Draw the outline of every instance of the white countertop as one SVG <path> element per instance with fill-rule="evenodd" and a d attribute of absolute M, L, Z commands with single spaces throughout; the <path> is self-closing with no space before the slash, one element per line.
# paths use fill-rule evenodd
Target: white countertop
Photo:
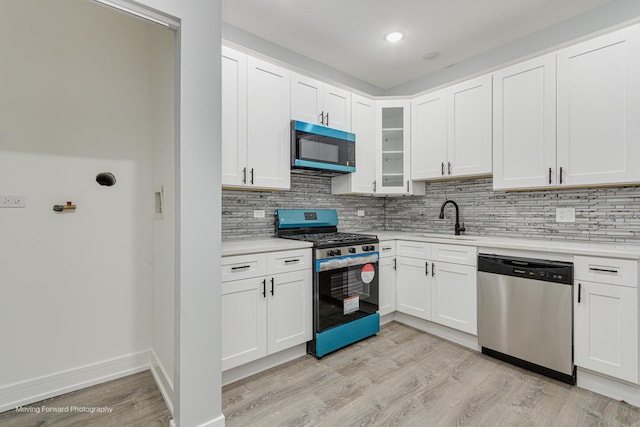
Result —
<path fill-rule="evenodd" d="M 228 256 L 268 252 L 291 250 L 305 248 L 310 248 L 314 245 L 310 242 L 285 239 L 275 237 L 271 238 L 234 240 L 222 240 L 222 256 Z"/>
<path fill-rule="evenodd" d="M 384 231 L 373 230 L 362 233 L 377 235 L 380 241 L 395 240 L 403 240 L 462 245 L 483 248 L 508 249 L 546 253 L 551 253 L 605 257 L 640 260 L 640 246 L 632 245 L 615 245 L 609 244 L 537 239 L 513 238 L 464 235 L 460 236 L 441 234 L 384 230 Z M 269 238 L 234 240 L 222 240 L 222 256 L 228 256 L 264 252 L 291 250 L 312 247 L 312 243 L 275 237 Z"/>
<path fill-rule="evenodd" d="M 509 249 L 547 253 L 554 253 L 591 256 L 610 257 L 638 260 L 640 259 L 640 246 L 632 245 L 620 245 L 554 240 L 534 239 L 481 236 L 463 235 L 459 236 L 442 234 L 393 231 L 389 230 L 381 231 L 372 230 L 364 233 L 377 235 L 380 241 L 391 240 L 404 240 L 463 245 L 468 246 L 475 246 L 481 248 Z"/>

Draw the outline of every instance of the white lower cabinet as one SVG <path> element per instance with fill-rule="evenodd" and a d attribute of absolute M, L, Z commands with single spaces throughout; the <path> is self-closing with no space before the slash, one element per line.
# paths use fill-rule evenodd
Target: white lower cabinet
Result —
<path fill-rule="evenodd" d="M 429 261 L 422 259 L 399 256 L 396 259 L 397 266 L 396 275 L 396 311 L 427 320 L 431 320 L 431 292 L 432 282 L 429 273 Z"/>
<path fill-rule="evenodd" d="M 311 249 L 301 251 L 291 251 L 223 258 L 223 271 L 230 266 L 229 271 L 235 267 L 238 274 L 242 275 L 242 267 L 254 264 L 267 264 L 267 275 L 223 281 L 221 297 L 222 325 L 222 370 L 224 371 L 308 341 L 312 339 L 312 288 Z M 290 260 L 289 272 L 284 270 L 274 259 Z"/>
<path fill-rule="evenodd" d="M 393 240 L 392 242 L 380 242 L 380 255 L 378 271 L 379 271 L 379 312 L 380 316 L 392 313 L 396 310 L 396 270 L 395 243 Z"/>
<path fill-rule="evenodd" d="M 433 263 L 432 292 L 432 321 L 477 336 L 476 279 L 477 275 L 476 266 L 455 264 L 443 262 Z"/>
<path fill-rule="evenodd" d="M 637 262 L 601 259 L 586 257 L 575 257 L 574 307 L 574 335 L 575 365 L 637 384 L 639 380 L 638 361 L 638 300 L 637 279 L 619 284 L 621 277 L 637 277 Z M 596 278 L 605 284 L 583 279 L 586 277 L 591 279 Z"/>

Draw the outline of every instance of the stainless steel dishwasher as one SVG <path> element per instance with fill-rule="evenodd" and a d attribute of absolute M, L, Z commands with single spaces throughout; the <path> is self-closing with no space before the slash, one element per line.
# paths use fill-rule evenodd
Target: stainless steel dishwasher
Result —
<path fill-rule="evenodd" d="M 565 262 L 478 254 L 478 339 L 483 353 L 570 384 L 576 385 L 576 372 L 573 360 L 573 264 Z"/>

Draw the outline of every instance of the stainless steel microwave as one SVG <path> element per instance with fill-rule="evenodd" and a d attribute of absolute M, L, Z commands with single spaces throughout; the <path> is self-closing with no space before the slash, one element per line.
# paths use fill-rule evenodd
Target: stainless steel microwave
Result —
<path fill-rule="evenodd" d="M 298 168 L 326 170 L 344 173 L 355 172 L 355 134 L 314 124 L 291 120 L 291 167 Z"/>

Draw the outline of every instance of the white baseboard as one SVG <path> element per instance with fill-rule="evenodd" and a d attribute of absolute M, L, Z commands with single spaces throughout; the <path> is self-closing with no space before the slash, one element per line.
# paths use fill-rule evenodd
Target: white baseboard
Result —
<path fill-rule="evenodd" d="M 174 397 L 174 386 L 164 367 L 153 350 L 150 350 L 150 369 L 154 379 L 159 389 L 167 407 L 172 417 L 174 416 L 174 407 L 173 403 Z"/>
<path fill-rule="evenodd" d="M 222 372 L 222 386 L 226 385 L 279 365 L 302 356 L 306 355 L 306 343 L 282 351 L 231 369 Z"/>
<path fill-rule="evenodd" d="M 0 387 L 0 413 L 52 397 L 136 373 L 149 369 L 150 360 L 150 351 L 141 352 L 115 358 L 52 374 Z"/>
<path fill-rule="evenodd" d="M 618 400 L 623 401 L 640 408 L 640 386 L 603 376 L 594 372 L 580 368 L 577 368 L 577 386 L 602 395 Z"/>
<path fill-rule="evenodd" d="M 391 322 L 395 320 L 395 312 L 391 312 L 393 313 L 390 313 L 383 315 L 380 316 L 380 324 L 381 326 Z"/>
<path fill-rule="evenodd" d="M 225 419 L 224 415 L 222 415 L 217 418 L 200 425 L 197 427 L 224 427 L 225 425 Z"/>
<path fill-rule="evenodd" d="M 482 349 L 478 344 L 478 340 L 477 336 L 472 335 L 444 326 L 409 315 L 403 313 L 395 312 L 395 318 L 394 320 L 420 330 L 442 338 L 473 350 L 479 351 Z"/>

